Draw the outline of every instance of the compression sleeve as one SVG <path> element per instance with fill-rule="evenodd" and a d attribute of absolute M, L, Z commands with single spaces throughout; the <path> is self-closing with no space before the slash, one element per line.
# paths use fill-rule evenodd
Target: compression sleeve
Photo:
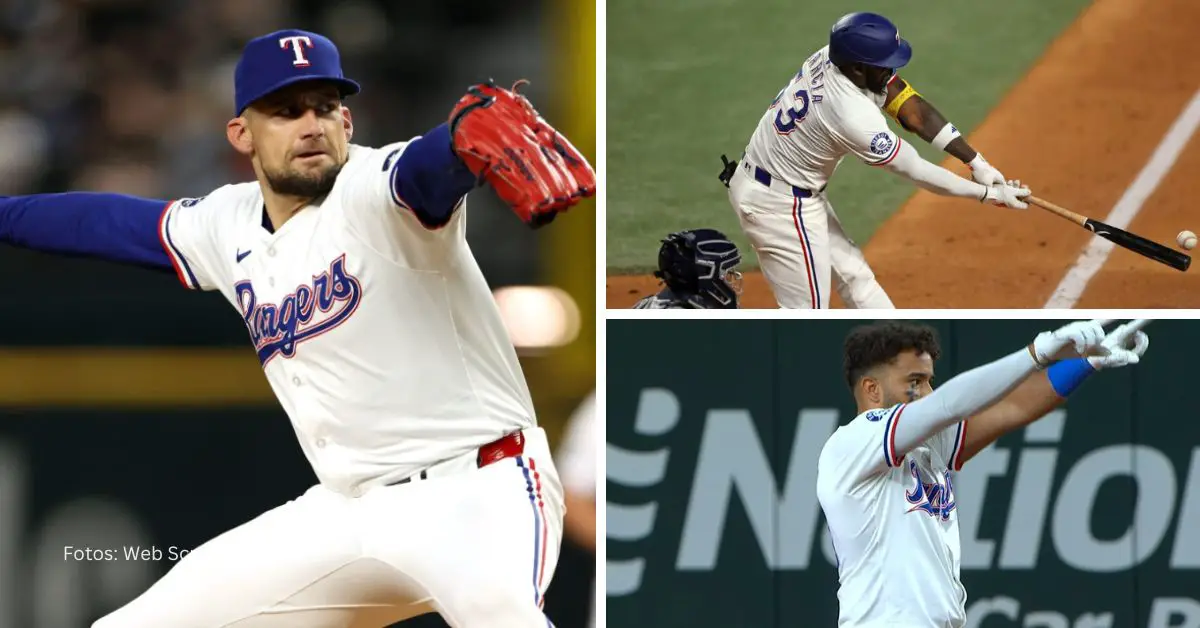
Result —
<path fill-rule="evenodd" d="M 0 197 L 0 241 L 23 248 L 72 256 L 97 258 L 174 272 L 173 267 L 159 236 L 159 220 L 168 204 L 167 200 L 156 200 L 109 193 L 72 192 L 8 197 Z"/>
<path fill-rule="evenodd" d="M 899 147 L 897 156 L 882 167 L 909 179 L 922 188 L 940 195 L 962 197 L 981 201 L 988 189 L 981 184 L 968 180 L 922 158 L 912 146 L 905 144 Z"/>
<path fill-rule="evenodd" d="M 444 226 L 450 219 L 460 200 L 477 185 L 477 179 L 453 151 L 448 123 L 443 123 L 408 144 L 397 160 L 392 171 L 391 185 L 394 197 L 399 203 L 413 211 L 423 225 L 434 228 Z"/>
<path fill-rule="evenodd" d="M 894 459 L 897 460 L 941 430 L 983 410 L 1000 400 L 1037 369 L 1028 349 L 1022 349 L 991 363 L 974 368 L 951 379 L 928 395 L 901 408 L 889 429 L 889 437 L 894 444 Z"/>

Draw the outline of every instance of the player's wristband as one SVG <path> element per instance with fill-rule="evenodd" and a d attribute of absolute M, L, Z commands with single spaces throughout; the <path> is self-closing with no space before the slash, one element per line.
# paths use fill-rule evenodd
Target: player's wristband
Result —
<path fill-rule="evenodd" d="M 939 150 L 944 150 L 948 144 L 956 138 L 961 137 L 961 133 L 956 129 L 952 123 L 948 122 L 931 141 L 931 145 Z"/>
<path fill-rule="evenodd" d="M 1047 376 L 1056 393 L 1061 397 L 1065 398 L 1081 385 L 1086 378 L 1096 372 L 1086 358 L 1075 358 L 1057 362 L 1047 369 Z"/>

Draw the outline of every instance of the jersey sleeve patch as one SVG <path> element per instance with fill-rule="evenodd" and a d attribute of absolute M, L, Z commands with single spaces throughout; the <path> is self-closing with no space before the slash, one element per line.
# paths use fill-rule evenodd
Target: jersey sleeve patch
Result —
<path fill-rule="evenodd" d="M 181 206 L 189 207 L 196 204 L 200 199 L 183 199 L 168 202 L 160 218 L 159 225 L 159 233 L 160 241 L 172 264 L 180 281 L 185 287 L 195 290 L 200 289 L 200 285 L 194 273 L 186 259 L 176 244 L 171 233 L 171 219 L 174 207 Z"/>
<path fill-rule="evenodd" d="M 898 137 L 886 132 L 878 132 L 872 139 L 870 143 L 870 152 L 874 155 L 878 155 L 883 158 L 877 161 L 870 164 L 876 166 L 882 166 L 888 164 L 895 158 L 898 153 L 902 140 Z"/>
<path fill-rule="evenodd" d="M 902 455 L 898 457 L 895 447 L 895 440 L 896 426 L 907 404 L 900 404 L 891 409 L 883 432 L 884 436 L 883 449 L 884 458 L 886 465 L 890 468 L 898 467 L 903 459 Z"/>
<path fill-rule="evenodd" d="M 865 413 L 864 417 L 870 422 L 876 422 L 885 418 L 890 414 L 891 410 L 889 409 L 878 409 L 874 410 L 871 410 Z"/>

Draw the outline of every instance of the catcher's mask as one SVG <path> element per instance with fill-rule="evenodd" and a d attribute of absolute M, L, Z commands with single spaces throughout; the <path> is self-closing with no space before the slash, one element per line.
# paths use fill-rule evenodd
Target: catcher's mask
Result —
<path fill-rule="evenodd" d="M 659 251 L 658 270 L 653 274 L 660 279 L 679 297 L 696 308 L 737 309 L 743 275 L 735 269 L 742 259 L 735 244 L 719 231 L 703 228 L 672 233 L 663 240 Z"/>

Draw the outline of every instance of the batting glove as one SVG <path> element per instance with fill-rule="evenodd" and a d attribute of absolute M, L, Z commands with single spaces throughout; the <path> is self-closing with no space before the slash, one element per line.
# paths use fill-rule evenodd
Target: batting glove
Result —
<path fill-rule="evenodd" d="M 1004 183 L 988 186 L 981 202 L 991 201 L 994 205 L 1020 209 L 1027 209 L 1028 205 L 1020 199 L 1030 195 L 1031 191 L 1027 186 L 1022 186 L 1019 180 L 1014 180 Z"/>
<path fill-rule="evenodd" d="M 1109 347 L 1103 346 L 1106 334 L 1100 320 L 1072 322 L 1056 330 L 1040 333 L 1028 347 L 1037 367 L 1041 370 L 1056 361 L 1075 357 L 1088 356 L 1104 357 L 1110 353 Z"/>
<path fill-rule="evenodd" d="M 1097 355 L 1089 356 L 1088 360 L 1092 367 L 1098 370 L 1104 368 L 1115 368 L 1138 363 L 1148 348 L 1149 342 L 1148 334 L 1134 328 L 1135 322 L 1130 322 L 1116 328 L 1104 338 L 1101 346 L 1108 351 L 1108 355 Z"/>
<path fill-rule="evenodd" d="M 973 181 L 986 186 L 1002 185 L 1007 181 L 1002 173 L 988 162 L 984 158 L 981 153 L 977 153 L 976 157 L 966 164 L 971 169 Z"/>

